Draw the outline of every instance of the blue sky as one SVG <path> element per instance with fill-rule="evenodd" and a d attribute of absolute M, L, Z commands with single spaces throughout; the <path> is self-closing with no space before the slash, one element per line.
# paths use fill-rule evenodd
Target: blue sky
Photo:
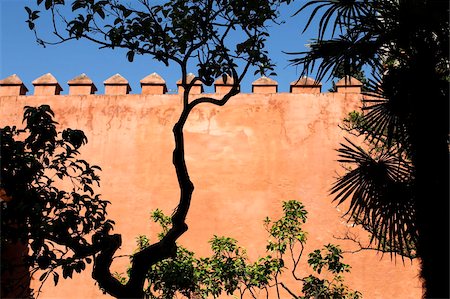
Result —
<path fill-rule="evenodd" d="M 168 68 L 148 56 L 136 56 L 135 61 L 131 63 L 126 59 L 125 50 L 98 49 L 98 45 L 85 41 L 72 41 L 55 46 L 49 46 L 44 48 L 36 43 L 33 32 L 29 30 L 26 23 L 27 15 L 24 6 L 34 7 L 36 0 L 0 0 L 0 79 L 15 73 L 21 78 L 32 94 L 32 81 L 44 74 L 50 72 L 55 76 L 64 90 L 61 94 L 67 94 L 68 90 L 67 81 L 82 73 L 86 73 L 94 82 L 99 90 L 100 95 L 104 90 L 103 81 L 118 72 L 129 81 L 132 89 L 132 93 L 140 93 L 139 80 L 151 73 L 157 72 L 166 80 L 169 91 L 176 91 L 176 82 L 180 76 L 176 66 Z M 278 26 L 273 26 L 270 33 L 271 35 L 267 43 L 270 56 L 277 65 L 275 72 L 279 75 L 273 78 L 279 82 L 279 92 L 289 92 L 289 83 L 298 78 L 301 69 L 289 65 L 288 60 L 293 57 L 281 51 L 291 52 L 307 50 L 305 46 L 316 33 L 314 28 L 301 35 L 303 27 L 309 15 L 307 13 L 291 17 L 304 1 L 298 1 L 289 7 L 282 10 L 282 17 L 286 22 Z M 243 92 L 251 92 L 251 82 L 257 79 L 251 71 L 241 86 Z M 49 23 L 39 19 L 38 27 L 41 32 L 52 32 Z M 330 83 L 324 82 L 323 90 L 328 89 Z M 207 88 L 207 93 L 213 90 Z"/>

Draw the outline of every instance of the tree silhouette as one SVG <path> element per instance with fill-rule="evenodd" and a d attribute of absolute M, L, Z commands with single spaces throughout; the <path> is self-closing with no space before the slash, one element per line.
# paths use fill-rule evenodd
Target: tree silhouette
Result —
<path fill-rule="evenodd" d="M 254 1 L 172 0 L 160 5 L 153 4 L 148 0 L 140 0 L 124 4 L 115 0 L 75 0 L 70 2 L 71 12 L 67 12 L 65 0 L 38 0 L 36 4 L 51 16 L 55 41 L 44 41 L 39 36 L 36 27 L 41 12 L 26 7 L 29 28 L 35 32 L 37 41 L 44 46 L 62 43 L 70 40 L 85 39 L 96 43 L 102 48 L 128 48 L 127 57 L 131 63 L 136 55 L 149 55 L 168 66 L 172 63 L 178 67 L 182 75 L 181 85 L 183 89 L 182 104 L 183 109 L 173 129 L 175 148 L 173 152 L 173 161 L 180 190 L 179 202 L 171 217 L 172 225 L 161 240 L 144 248 L 133 254 L 128 280 L 124 285 L 110 271 L 113 255 L 121 244 L 121 236 L 117 234 L 110 234 L 111 223 L 89 243 L 76 243 L 71 239 L 55 240 L 55 243 L 65 246 L 76 256 L 90 254 L 94 259 L 93 277 L 104 291 L 117 298 L 142 298 L 144 294 L 144 284 L 149 269 L 157 262 L 176 255 L 177 250 L 176 241 L 188 228 L 185 221 L 194 189 L 185 161 L 183 128 L 190 113 L 196 106 L 205 103 L 220 106 L 225 105 L 230 98 L 238 93 L 240 83 L 252 65 L 258 69 L 255 73 L 263 74 L 274 69 L 265 50 L 265 42 L 268 35 L 266 25 L 277 20 L 277 7 L 291 0 Z M 190 92 L 193 85 L 200 82 L 208 86 L 212 85 L 215 79 L 222 76 L 225 83 L 229 80 L 233 85 L 230 90 L 219 99 L 201 96 L 192 99 Z M 188 71 L 196 62 L 197 76 L 188 76 Z M 27 226 L 29 235 L 32 228 Z"/>
<path fill-rule="evenodd" d="M 92 263 L 92 255 L 100 250 L 95 241 L 112 227 L 114 222 L 106 218 L 106 208 L 109 203 L 94 192 L 95 185 L 99 185 L 98 166 L 92 165 L 78 157 L 80 147 L 88 141 L 83 131 L 68 129 L 57 132 L 52 110 L 46 104 L 39 107 L 25 107 L 24 117 L 25 127 L 22 131 L 14 127 L 6 127 L 1 130 L 1 164 L 2 215 L 1 219 L 2 269 L 2 296 L 27 298 L 30 293 L 29 286 L 29 277 L 38 270 L 45 270 L 38 280 L 44 281 L 52 276 L 56 285 L 60 276 L 55 270 L 62 269 L 63 278 L 72 277 L 73 272 L 80 272 L 85 269 L 86 263 Z M 71 186 L 64 189 L 60 186 Z"/>
<path fill-rule="evenodd" d="M 318 70 L 317 81 L 343 68 L 348 75 L 354 69 L 367 68 L 371 70 L 370 91 L 364 98 L 362 124 L 357 128 L 365 137 L 368 144 L 364 149 L 352 143 L 345 144 L 339 151 L 342 162 L 351 164 L 354 168 L 338 180 L 331 190 L 339 204 L 350 199 L 349 216 L 371 231 L 381 249 L 394 248 L 397 252 L 409 254 L 415 249 L 421 261 L 421 270 L 426 298 L 448 298 L 449 264 L 449 226 L 448 119 L 449 23 L 448 19 L 449 5 L 447 1 L 413 1 L 399 0 L 377 1 L 312 0 L 306 3 L 297 13 L 307 8 L 313 9 L 305 30 L 316 16 L 320 16 L 318 37 L 308 51 L 296 53 L 299 57 L 292 60 L 293 64 L 303 65 L 305 74 Z"/>

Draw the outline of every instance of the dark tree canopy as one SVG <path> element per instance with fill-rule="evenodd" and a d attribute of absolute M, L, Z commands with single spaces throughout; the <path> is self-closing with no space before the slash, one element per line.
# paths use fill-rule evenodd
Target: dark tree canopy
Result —
<path fill-rule="evenodd" d="M 233 75 L 233 79 L 237 80 L 239 76 L 234 73 L 237 66 L 245 70 L 248 65 L 257 66 L 261 73 L 271 69 L 272 65 L 265 49 L 265 42 L 268 35 L 266 27 L 278 17 L 277 8 L 284 3 L 290 4 L 291 0 L 251 1 L 173 0 L 158 4 L 148 0 L 138 0 L 133 2 L 104 0 L 100 1 L 88 0 L 63 1 L 58 0 L 37 1 L 39 7 L 49 11 L 54 25 L 53 32 L 55 37 L 52 41 L 42 40 L 39 36 L 37 28 L 39 25 L 38 20 L 42 12 L 26 7 L 29 16 L 28 25 L 35 33 L 38 42 L 45 46 L 80 39 L 86 39 L 98 44 L 102 48 L 124 48 L 128 50 L 127 57 L 129 61 L 133 61 L 134 56 L 148 54 L 167 65 L 171 63 L 179 64 L 181 68 L 194 67 L 193 64 L 186 65 L 187 60 L 194 60 L 196 64 L 198 79 L 208 86 L 212 84 L 216 78 L 225 74 Z M 71 7 L 70 13 L 67 6 Z"/>
<path fill-rule="evenodd" d="M 421 275 L 424 281 L 425 297 L 440 298 L 448 297 L 449 265 L 449 162 L 448 158 L 449 66 L 449 1 L 367 0 L 313 0 L 307 2 L 298 12 L 308 7 L 313 9 L 305 30 L 314 18 L 319 18 L 318 38 L 312 43 L 309 51 L 298 53 L 291 63 L 302 65 L 306 74 L 317 70 L 317 81 L 342 70 L 349 76 L 353 70 L 367 69 L 371 73 L 368 93 L 363 100 L 363 114 L 353 118 L 355 132 L 366 137 L 364 149 L 350 142 L 342 146 L 339 151 L 341 162 L 351 164 L 352 169 L 337 181 L 332 190 L 338 202 L 350 200 L 349 216 L 372 233 L 380 249 L 411 256 L 416 253 L 421 260 Z"/>
<path fill-rule="evenodd" d="M 39 269 L 44 271 L 39 280 L 46 280 L 52 274 L 56 284 L 60 276 L 55 270 L 61 269 L 64 277 L 72 277 L 73 272 L 80 272 L 85 269 L 86 263 L 92 263 L 92 255 L 99 250 L 95 245 L 96 238 L 110 229 L 114 223 L 106 218 L 106 209 L 108 202 L 102 199 L 94 190 L 99 185 L 98 166 L 92 165 L 78 157 L 80 147 L 88 141 L 83 131 L 68 129 L 57 132 L 52 110 L 46 105 L 38 107 L 25 107 L 24 118 L 25 128 L 6 127 L 1 130 L 1 189 L 3 194 L 1 204 L 1 235 L 2 249 L 6 250 L 20 244 L 29 245 L 28 256 L 23 260 L 10 260 L 8 256 L 2 255 L 2 275 L 8 275 L 11 270 L 24 264 L 34 273 Z M 16 284 L 22 282 L 12 280 L 2 286 L 2 294 L 7 294 L 18 287 Z M 60 188 L 65 185 L 71 188 Z"/>

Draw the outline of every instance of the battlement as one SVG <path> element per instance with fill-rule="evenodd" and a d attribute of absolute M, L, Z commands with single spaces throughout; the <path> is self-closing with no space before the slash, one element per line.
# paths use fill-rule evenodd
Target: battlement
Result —
<path fill-rule="evenodd" d="M 32 81 L 34 88 L 34 96 L 46 96 L 59 95 L 63 89 L 57 80 L 50 72 Z M 68 81 L 69 95 L 91 95 L 96 93 L 98 90 L 95 83 L 84 73 Z M 159 95 L 167 93 L 166 81 L 157 73 L 153 73 L 140 80 L 141 90 L 141 95 Z M 28 89 L 20 78 L 15 74 L 4 79 L 0 80 L 0 96 L 12 96 L 27 95 Z M 105 89 L 105 95 L 125 95 L 130 93 L 131 89 L 128 80 L 119 74 L 115 74 L 103 82 Z M 318 82 L 311 78 L 303 77 L 290 83 L 290 93 L 299 94 L 317 94 L 322 93 L 322 83 Z M 252 82 L 252 93 L 257 94 L 269 94 L 278 93 L 278 82 L 271 78 L 263 76 Z M 336 83 L 337 93 L 360 93 L 361 89 L 362 83 L 354 78 L 350 77 L 345 77 Z M 225 78 L 221 77 L 214 82 L 214 89 L 216 94 L 225 94 L 230 90 L 233 84 L 233 80 L 229 77 Z M 190 94 L 201 94 L 204 92 L 203 85 L 198 81 L 193 84 Z M 178 94 L 184 93 L 180 78 L 177 82 Z M 187 75 L 187 83 L 191 82 L 196 76 L 191 73 Z"/>

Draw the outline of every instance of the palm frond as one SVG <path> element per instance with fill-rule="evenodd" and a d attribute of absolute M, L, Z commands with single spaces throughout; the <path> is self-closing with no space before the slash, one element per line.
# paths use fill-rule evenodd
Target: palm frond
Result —
<path fill-rule="evenodd" d="M 409 155 L 411 154 L 410 143 L 411 128 L 407 125 L 409 124 L 412 116 L 412 108 L 408 103 L 408 94 L 412 99 L 414 95 L 410 94 L 410 77 L 411 72 L 395 69 L 388 73 L 384 74 L 382 79 L 378 77 L 370 80 L 368 85 L 369 95 L 365 96 L 363 100 L 364 108 L 363 106 L 365 124 L 365 128 L 367 135 L 367 139 L 377 147 L 381 141 L 386 147 L 396 146 L 401 148 Z M 399 77 L 402 73 L 404 75 Z"/>
<path fill-rule="evenodd" d="M 345 27 L 350 25 L 357 18 L 367 13 L 368 9 L 366 1 L 358 0 L 315 0 L 307 2 L 293 15 L 296 15 L 311 6 L 315 6 L 304 28 L 303 33 L 307 30 L 317 14 L 322 8 L 326 8 L 325 12 L 322 13 L 319 22 L 319 40 L 323 40 L 325 34 L 331 21 L 332 21 L 332 32 L 331 36 L 333 37 L 337 29 L 343 31 Z"/>
<path fill-rule="evenodd" d="M 339 162 L 350 164 L 355 167 L 337 180 L 331 190 L 331 194 L 335 195 L 334 201 L 338 201 L 338 205 L 350 199 L 350 204 L 346 215 L 360 224 L 372 233 L 372 241 L 376 242 L 380 250 L 396 248 L 399 253 L 407 256 L 413 251 L 417 236 L 415 225 L 415 216 L 414 195 L 412 191 L 412 186 L 414 182 L 413 171 L 411 165 L 401 157 L 398 151 L 390 149 L 380 153 L 374 157 L 363 149 L 347 139 L 348 144 L 341 144 L 342 148 L 339 149 Z"/>
<path fill-rule="evenodd" d="M 378 41 L 367 36 L 349 32 L 336 38 L 327 41 L 315 40 L 310 44 L 308 51 L 287 54 L 297 55 L 300 57 L 289 60 L 292 65 L 303 65 L 303 75 L 307 75 L 316 70 L 317 73 L 316 77 L 318 81 L 322 81 L 327 74 L 331 77 L 333 73 L 340 69 L 348 70 L 353 69 L 360 69 L 363 65 L 368 64 L 375 67 L 379 67 L 380 61 L 376 52 L 379 47 Z"/>

